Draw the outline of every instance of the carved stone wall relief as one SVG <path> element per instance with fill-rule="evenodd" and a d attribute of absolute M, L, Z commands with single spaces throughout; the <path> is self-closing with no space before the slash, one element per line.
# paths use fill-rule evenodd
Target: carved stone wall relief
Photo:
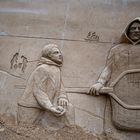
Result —
<path fill-rule="evenodd" d="M 130 70 L 140 69 L 140 52 L 139 41 L 133 33 L 139 30 L 138 24 L 133 24 L 132 28 L 123 34 L 121 39 L 118 44 L 118 38 L 122 32 L 126 24 L 132 19 L 139 15 L 140 11 L 140 4 L 139 0 L 92 0 L 82 0 L 74 1 L 62 0 L 58 1 L 54 0 L 38 0 L 22 1 L 16 0 L 12 1 L 8 0 L 0 0 L 0 15 L 1 19 L 0 26 L 0 118 L 8 125 L 20 123 L 34 123 L 55 129 L 63 127 L 67 121 L 74 116 L 69 112 L 73 112 L 73 105 L 75 109 L 75 123 L 83 128 L 88 130 L 93 133 L 103 134 L 109 131 L 109 135 L 113 134 L 121 140 L 139 140 L 140 133 L 135 133 L 135 130 L 139 131 L 139 110 L 131 110 L 139 106 L 139 73 L 135 71 L 132 73 L 125 73 L 112 88 L 111 86 L 118 78 L 121 74 Z M 52 65 L 52 61 L 47 58 L 47 65 L 45 59 L 39 57 L 44 45 L 52 43 L 57 44 L 64 55 L 64 63 L 61 69 L 62 75 L 59 76 L 59 66 Z M 88 93 L 91 88 L 90 94 L 95 95 L 106 94 L 109 96 L 99 96 L 98 98 L 80 93 Z M 57 87 L 60 85 L 59 78 L 64 82 L 64 89 Z M 51 107 L 44 109 L 43 104 L 48 104 L 50 100 Z M 70 108 L 66 109 L 62 106 L 68 103 Z M 59 91 L 63 96 L 66 90 L 66 97 L 59 96 Z M 43 99 L 48 102 L 39 101 L 39 98 Z M 98 80 L 96 84 L 89 88 L 89 87 Z M 111 111 L 113 114 L 111 123 Z M 111 106 L 110 104 L 109 95 L 111 98 Z M 49 78 L 47 80 L 47 74 Z M 23 104 L 23 98 L 25 102 Z M 37 105 L 36 107 L 31 105 Z M 122 129 L 117 130 L 116 128 Z M 41 95 L 40 97 L 36 95 Z"/>

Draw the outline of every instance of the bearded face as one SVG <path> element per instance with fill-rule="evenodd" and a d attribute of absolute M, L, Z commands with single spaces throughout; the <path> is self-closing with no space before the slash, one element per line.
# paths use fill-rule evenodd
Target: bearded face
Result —
<path fill-rule="evenodd" d="M 128 36 L 132 41 L 137 42 L 139 39 L 140 41 L 140 22 L 135 22 L 129 27 Z"/>

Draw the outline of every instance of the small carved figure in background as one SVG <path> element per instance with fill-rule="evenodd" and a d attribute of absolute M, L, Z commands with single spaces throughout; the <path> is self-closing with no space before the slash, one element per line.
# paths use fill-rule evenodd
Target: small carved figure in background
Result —
<path fill-rule="evenodd" d="M 87 41 L 99 41 L 99 36 L 95 34 L 97 33 L 95 32 L 89 32 L 86 38 L 84 39 Z"/>
<path fill-rule="evenodd" d="M 72 106 L 69 102 L 68 98 L 64 90 L 61 80 L 61 69 L 63 61 L 63 57 L 62 54 L 58 48 L 57 45 L 53 44 L 49 44 L 44 47 L 42 51 L 42 55 L 37 66 L 37 67 L 32 73 L 28 80 L 27 85 L 22 97 L 21 98 L 18 103 L 18 122 L 21 123 L 35 123 L 40 124 L 46 127 L 51 127 L 56 128 L 61 127 L 67 123 L 69 123 L 69 116 L 71 115 L 68 115 Z"/>
<path fill-rule="evenodd" d="M 13 57 L 10 62 L 11 64 L 10 68 L 12 69 L 14 69 L 12 68 L 17 69 L 17 65 L 19 53 L 15 53 L 13 56 Z"/>
<path fill-rule="evenodd" d="M 22 61 L 22 66 L 21 71 L 24 73 L 27 66 L 28 61 L 26 57 L 22 55 L 21 57 Z"/>
<path fill-rule="evenodd" d="M 10 69 L 14 69 L 15 70 L 20 69 L 22 73 L 24 73 L 27 66 L 28 61 L 26 57 L 22 55 L 21 57 L 21 61 L 23 62 L 19 62 L 19 53 L 15 53 L 12 58 L 10 62 L 11 64 Z"/>

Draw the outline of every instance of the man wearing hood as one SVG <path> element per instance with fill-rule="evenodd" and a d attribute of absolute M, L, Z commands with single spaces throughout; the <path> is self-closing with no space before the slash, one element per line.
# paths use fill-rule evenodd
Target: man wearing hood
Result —
<path fill-rule="evenodd" d="M 131 22 L 130 22 L 121 36 L 119 44 L 115 46 L 111 49 L 107 58 L 106 66 L 100 75 L 97 82 L 90 88 L 89 94 L 94 95 L 99 95 L 99 90 L 103 87 L 110 84 L 112 82 L 123 72 L 127 70 L 134 69 L 140 69 L 140 18 L 136 18 Z"/>
<path fill-rule="evenodd" d="M 67 120 L 68 122 L 68 118 L 66 117 L 68 113 L 68 109 L 70 104 L 66 95 L 63 89 L 64 89 L 61 80 L 61 68 L 63 61 L 62 53 L 60 51 L 57 46 L 57 45 L 53 44 L 49 44 L 44 47 L 42 51 L 42 55 L 40 59 L 39 63 L 37 67 L 32 73 L 28 80 L 26 88 L 21 98 L 18 103 L 18 122 L 21 123 L 25 123 L 29 124 L 40 123 L 44 126 L 46 127 L 50 126 L 51 127 L 56 127 L 56 128 L 60 126 L 62 127 Z"/>

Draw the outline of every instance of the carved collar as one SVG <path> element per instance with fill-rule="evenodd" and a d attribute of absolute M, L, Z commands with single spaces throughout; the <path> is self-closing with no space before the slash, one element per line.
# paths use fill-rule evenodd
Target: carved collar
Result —
<path fill-rule="evenodd" d="M 51 60 L 47 58 L 41 57 L 39 61 L 38 66 L 44 64 L 50 65 L 54 65 L 58 67 L 62 67 L 62 64 L 58 64 Z"/>

